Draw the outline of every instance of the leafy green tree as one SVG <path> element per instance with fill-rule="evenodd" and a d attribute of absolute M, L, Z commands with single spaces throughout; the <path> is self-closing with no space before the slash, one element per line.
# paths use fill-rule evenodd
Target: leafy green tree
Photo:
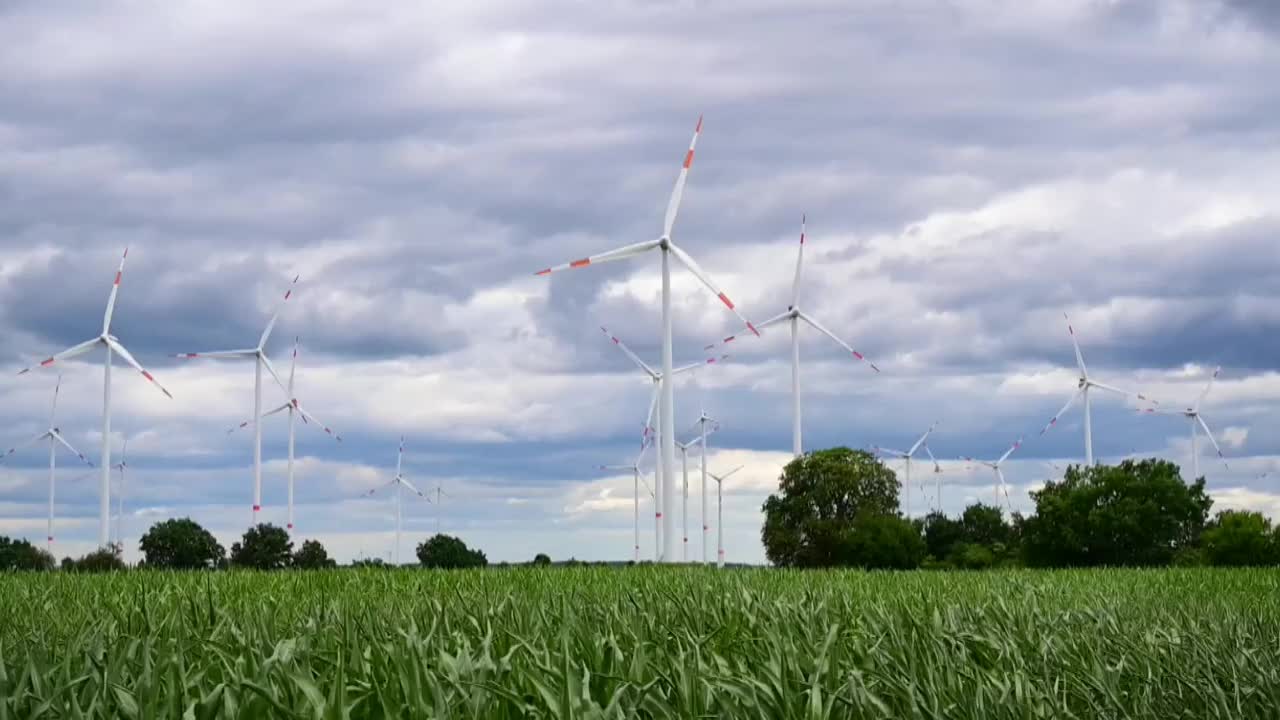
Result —
<path fill-rule="evenodd" d="M 950 564 L 956 568 L 970 570 L 979 570 L 991 568 L 996 564 L 996 555 L 992 549 L 980 544 L 961 542 L 954 547 L 949 558 Z"/>
<path fill-rule="evenodd" d="M 0 535 L 0 570 L 52 570 L 56 564 L 53 556 L 43 549 L 36 546 L 24 539 L 13 539 Z"/>
<path fill-rule="evenodd" d="M 937 560 L 945 560 L 951 555 L 954 547 L 965 540 L 964 527 L 961 522 L 950 518 L 941 512 L 935 511 L 925 516 L 924 521 L 923 535 L 928 555 Z"/>
<path fill-rule="evenodd" d="M 265 570 L 276 570 L 288 567 L 292 560 L 292 550 L 293 544 L 286 530 L 271 524 L 263 523 L 247 530 L 241 541 L 233 544 L 231 551 L 231 564 L 235 566 Z"/>
<path fill-rule="evenodd" d="M 550 557 L 546 554 L 542 553 L 538 553 L 533 560 L 533 566 L 550 566 L 552 562 Z"/>
<path fill-rule="evenodd" d="M 100 573 L 126 570 L 127 566 L 121 555 L 121 547 L 114 545 L 108 545 L 89 553 L 74 561 L 71 569 L 77 572 L 88 573 Z"/>
<path fill-rule="evenodd" d="M 322 569 L 336 567 L 336 562 L 329 557 L 325 548 L 318 540 L 305 540 L 300 548 L 293 556 L 292 563 L 294 567 L 302 569 Z"/>
<path fill-rule="evenodd" d="M 1012 529 L 997 506 L 985 505 L 981 503 L 976 503 L 965 508 L 960 521 L 963 529 L 964 542 L 975 544 L 990 548 L 1007 545 L 1011 539 Z"/>
<path fill-rule="evenodd" d="M 925 543 L 913 522 L 897 516 L 864 512 L 858 514 L 853 523 L 840 539 L 837 557 L 839 565 L 875 569 L 913 569 L 918 567 L 926 554 Z"/>
<path fill-rule="evenodd" d="M 1209 564 L 1217 566 L 1258 566 L 1275 564 L 1277 560 L 1271 521 L 1258 512 L 1226 510 L 1219 513 L 1201 534 L 1201 544 L 1205 557 Z"/>
<path fill-rule="evenodd" d="M 154 524 L 140 540 L 140 548 L 144 555 L 144 562 L 147 567 L 170 569 L 216 569 L 225 556 L 225 549 L 217 541 L 211 533 L 190 518 L 167 520 Z"/>
<path fill-rule="evenodd" d="M 364 558 L 355 560 L 351 563 L 351 567 L 356 568 L 384 568 L 388 567 L 387 563 L 381 558 L 377 557 L 372 557 L 370 558 Z"/>
<path fill-rule="evenodd" d="M 1021 524 L 1023 552 L 1029 565 L 1059 567 L 1084 566 L 1160 566 L 1169 564 L 1180 549 L 1196 545 L 1213 501 L 1205 493 L 1203 477 L 1190 485 L 1183 482 L 1176 464 L 1151 458 L 1140 461 L 1127 460 L 1117 466 L 1069 467 L 1063 480 L 1050 483 L 1032 495 L 1037 512 Z"/>
<path fill-rule="evenodd" d="M 898 482 L 894 473 L 869 452 L 840 447 L 808 453 L 789 462 L 780 477 L 779 492 L 770 496 L 764 503 L 765 522 L 762 531 L 762 541 L 769 561 L 780 567 L 820 567 L 841 565 L 841 546 L 859 514 L 896 516 L 898 509 Z"/>
<path fill-rule="evenodd" d="M 464 542 L 457 537 L 439 534 L 418 545 L 415 553 L 424 567 L 448 569 L 480 567 L 487 565 L 487 558 L 482 551 L 469 549 Z"/>

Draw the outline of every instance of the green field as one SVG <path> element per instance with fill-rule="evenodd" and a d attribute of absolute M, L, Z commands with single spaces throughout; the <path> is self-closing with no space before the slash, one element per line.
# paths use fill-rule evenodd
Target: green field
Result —
<path fill-rule="evenodd" d="M 359 570 L 313 572 L 78 575 L 53 573 L 0 575 L 0 717 L 298 718 L 483 717 L 867 717 L 1000 718 L 1066 717 L 1235 718 L 1280 716 L 1280 571 L 1153 570 L 951 573 L 728 571 L 687 568 L 555 568 L 452 572 Z"/>

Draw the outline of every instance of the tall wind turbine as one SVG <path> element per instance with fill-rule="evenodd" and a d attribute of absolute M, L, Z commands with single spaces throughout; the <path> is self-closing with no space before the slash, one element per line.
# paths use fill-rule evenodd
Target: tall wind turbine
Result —
<path fill-rule="evenodd" d="M 1009 505 L 1006 483 L 1002 471 L 1001 466 L 1013 452 L 1020 448 L 1023 438 L 1019 437 L 1017 441 L 1001 456 L 996 461 L 988 461 L 980 460 L 970 457 L 964 457 L 965 460 L 983 465 L 991 468 L 995 474 L 996 482 L 994 494 L 995 498 L 995 507 L 999 508 L 999 501 L 1002 490 L 1006 501 L 1006 505 Z"/>
<path fill-rule="evenodd" d="M 264 366 L 281 388 L 285 388 L 265 352 L 265 346 L 285 302 L 290 298 L 299 276 L 295 276 L 271 317 L 254 348 L 237 350 L 188 353 L 179 354 L 175 356 L 184 359 L 204 358 L 231 359 L 253 358 L 255 362 L 254 405 L 254 445 L 253 450 L 254 476 L 253 501 L 250 527 L 256 527 L 258 523 L 258 514 L 261 509 L 261 430 L 262 404 L 262 371 Z"/>
<path fill-rule="evenodd" d="M 911 514 L 911 501 L 910 497 L 911 485 L 911 464 L 914 454 L 924 446 L 928 437 L 936 427 L 936 421 L 928 429 L 911 447 L 907 452 L 879 447 L 875 448 L 877 452 L 881 452 L 904 459 L 905 465 L 905 471 L 904 494 L 906 498 L 906 514 L 909 518 Z M 935 469 L 937 465 L 935 460 Z"/>
<path fill-rule="evenodd" d="M 44 432 L 29 440 L 10 449 L 0 458 L 0 462 L 4 461 L 18 450 L 47 439 L 49 443 L 48 512 L 47 527 L 47 548 L 51 556 L 53 552 L 54 534 L 56 457 L 57 446 L 61 445 L 76 456 L 91 469 L 94 465 L 81 453 L 70 445 L 56 426 L 56 407 L 61 381 L 59 374 L 55 388 L 48 427 Z"/>
<path fill-rule="evenodd" d="M 396 489 L 396 522 L 395 545 L 393 556 L 395 565 L 400 566 L 401 527 L 402 523 L 402 489 L 407 488 L 423 499 L 430 503 L 430 499 L 415 487 L 402 474 L 402 461 L 405 437 L 401 436 L 397 458 L 396 473 L 391 481 L 381 486 L 376 487 L 364 493 L 363 497 L 371 496 L 381 489 L 394 485 Z"/>
<path fill-rule="evenodd" d="M 709 472 L 707 473 L 717 482 L 717 566 L 723 569 L 725 562 L 725 552 L 723 542 L 723 517 L 722 512 L 723 484 L 726 479 L 743 468 L 740 466 L 722 475 Z"/>
<path fill-rule="evenodd" d="M 634 540 L 633 559 L 637 564 L 640 560 L 639 515 L 641 472 L 640 466 L 645 450 L 642 450 L 633 463 L 628 465 L 603 465 L 598 468 L 603 471 L 625 470 L 632 472 L 633 476 L 634 507 L 633 514 L 633 534 Z M 657 531 L 658 518 L 655 513 L 655 532 Z M 652 491 L 646 484 L 646 488 L 652 495 Z M 655 533 L 655 539 L 659 536 Z"/>
<path fill-rule="evenodd" d="M 119 491 L 117 495 L 116 530 L 116 544 L 123 551 L 124 516 L 123 512 L 123 508 L 126 485 L 127 453 L 127 436 L 123 443 L 121 457 L 121 462 L 113 467 L 119 471 L 120 478 L 119 485 Z"/>
<path fill-rule="evenodd" d="M 434 504 L 436 512 L 435 525 L 435 533 L 438 537 L 441 533 L 442 498 L 445 496 L 453 497 L 443 491 L 441 480 L 437 479 L 435 490 L 436 499 Z"/>
<path fill-rule="evenodd" d="M 673 242 L 672 232 L 690 167 L 693 161 L 695 145 L 703 125 L 700 116 L 668 203 L 661 236 L 653 240 L 648 240 L 538 271 L 536 275 L 547 275 L 559 271 L 584 267 L 589 265 L 635 257 L 651 250 L 661 250 L 662 286 L 662 342 L 660 427 L 664 428 L 660 438 L 661 496 L 664 518 L 664 560 L 673 563 L 676 550 L 673 519 L 674 503 L 674 479 L 673 472 L 675 452 L 674 433 L 664 430 L 674 428 L 674 405 L 672 379 L 672 325 L 670 271 L 670 259 L 673 255 L 754 332 L 754 326 L 736 310 L 733 302 L 702 270 L 692 257 Z"/>
<path fill-rule="evenodd" d="M 104 398 L 99 516 L 99 545 L 105 547 L 110 541 L 110 470 L 111 370 L 113 353 L 117 354 L 168 397 L 173 397 L 147 370 L 142 367 L 110 331 L 114 308 L 122 278 L 124 264 L 128 252 L 127 247 L 122 256 L 107 302 L 101 333 L 96 337 L 67 349 L 40 362 L 38 367 L 48 367 L 86 353 L 100 346 L 105 349 L 104 370 Z M 28 373 L 33 367 L 20 370 L 19 375 Z"/>
<path fill-rule="evenodd" d="M 701 434 L 683 443 L 677 442 L 676 445 L 681 454 L 682 480 L 682 562 L 688 562 L 688 536 L 687 532 L 688 512 L 688 451 L 692 448 L 699 448 L 703 450 L 702 464 L 705 471 L 705 443 L 707 435 L 719 428 L 713 425 L 709 433 L 703 426 Z M 703 496 L 704 501 L 703 524 L 705 531 L 705 477 L 704 475 Z M 698 425 L 702 426 L 701 417 Z"/>
<path fill-rule="evenodd" d="M 829 338 L 859 361 L 867 362 L 870 368 L 876 372 L 880 372 L 875 363 L 866 360 L 864 355 L 850 346 L 800 308 L 800 294 L 803 254 L 805 243 L 805 219 L 802 215 L 802 225 L 791 299 L 791 303 L 785 311 L 749 329 L 758 336 L 758 331 L 785 321 L 789 324 L 791 339 L 792 381 L 792 428 L 793 454 L 798 457 L 803 454 L 801 420 L 800 364 L 799 331 L 801 320 Z M 711 349 L 717 345 L 731 342 L 739 335 L 731 335 L 717 343 L 710 345 L 705 349 Z"/>
<path fill-rule="evenodd" d="M 1140 393 L 1133 393 L 1095 380 L 1089 376 L 1080 348 L 1068 316 L 1064 312 L 1064 317 L 1068 322 L 1068 330 L 1071 338 L 1080 375 L 1077 382 L 1077 388 L 1061 409 L 1040 432 L 1041 437 L 1055 425 L 1079 397 L 1083 397 L 1084 417 L 1085 466 L 1093 466 L 1093 451 L 1091 429 L 1091 401 L 1090 388 L 1097 388 L 1128 397 L 1155 403 Z"/>
<path fill-rule="evenodd" d="M 700 414 L 697 424 L 699 428 L 701 484 L 701 506 L 702 534 L 701 539 L 703 564 L 708 564 L 708 550 L 707 546 L 709 531 L 707 513 L 707 444 L 706 440 L 709 434 L 719 427 L 717 422 L 707 414 L 704 408 Z"/>
<path fill-rule="evenodd" d="M 1227 462 L 1208 425 L 1200 412 L 1200 408 L 1210 391 L 1221 370 L 1218 366 L 1213 372 L 1205 388 L 1192 405 L 1181 411 L 1150 409 L 1146 411 L 1168 415 L 1178 415 L 1186 417 L 1189 421 L 1191 440 L 1191 454 L 1193 473 L 1193 479 L 1200 477 L 1198 440 L 1199 428 L 1203 430 L 1225 467 L 1229 469 Z"/>
<path fill-rule="evenodd" d="M 300 406 L 295 390 L 295 380 L 299 338 L 296 335 L 286 391 L 287 402 L 263 414 L 263 418 L 287 411 L 288 415 L 287 504 L 287 529 L 291 534 L 294 528 L 294 471 L 295 449 L 295 414 L 301 418 L 305 424 L 312 424 L 338 442 L 342 442 L 341 436 Z M 228 434 L 252 424 L 255 424 L 253 420 L 246 420 L 234 428 L 228 430 Z"/>

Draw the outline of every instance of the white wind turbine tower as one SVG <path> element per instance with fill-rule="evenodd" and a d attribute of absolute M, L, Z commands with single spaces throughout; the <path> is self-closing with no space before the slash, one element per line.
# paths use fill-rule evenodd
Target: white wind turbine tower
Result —
<path fill-rule="evenodd" d="M 402 489 L 407 488 L 423 499 L 430 503 L 430 499 L 415 487 L 402 474 L 402 462 L 405 437 L 401 436 L 397 458 L 396 473 L 391 481 L 381 486 L 372 489 L 363 494 L 363 498 L 371 496 L 381 489 L 392 486 L 396 486 L 396 522 L 395 545 L 393 556 L 396 567 L 400 565 L 401 528 L 402 522 Z"/>
<path fill-rule="evenodd" d="M 29 440 L 10 449 L 0 458 L 0 462 L 6 460 L 18 450 L 47 439 L 49 443 L 48 512 L 47 527 L 47 548 L 51 556 L 53 552 L 54 534 L 56 457 L 57 446 L 61 445 L 80 459 L 88 467 L 92 468 L 93 464 L 81 453 L 70 445 L 56 426 L 56 407 L 62 375 L 59 375 L 55 388 L 48 428 L 44 432 Z"/>
<path fill-rule="evenodd" d="M 1004 454 L 994 461 L 988 461 L 980 460 L 970 457 L 965 457 L 965 461 L 974 462 L 989 467 L 993 470 L 996 478 L 996 483 L 994 493 L 995 500 L 994 503 L 995 507 L 999 508 L 999 501 L 1002 491 L 1006 500 L 1006 506 L 1010 505 L 1008 498 L 1006 484 L 1001 467 L 1007 458 L 1021 446 L 1023 438 L 1019 437 L 1017 441 L 1006 450 Z"/>
<path fill-rule="evenodd" d="M 1132 397 L 1154 403 L 1140 393 L 1132 393 L 1097 381 L 1089 376 L 1079 345 L 1068 317 L 1064 312 L 1068 326 L 1080 374 L 1076 390 L 1060 410 L 1040 432 L 1041 437 L 1055 425 L 1079 397 L 1083 397 L 1084 417 L 1085 466 L 1093 466 L 1093 453 L 1091 429 L 1091 401 L 1090 388 L 1097 388 L 1128 397 Z"/>
<path fill-rule="evenodd" d="M 719 427 L 718 423 L 706 413 L 704 409 L 700 414 L 697 424 L 699 428 L 701 484 L 701 489 L 702 551 L 702 564 L 708 564 L 708 550 L 707 546 L 709 531 L 707 513 L 707 448 L 706 437 Z M 708 430 L 709 424 L 712 429 Z"/>
<path fill-rule="evenodd" d="M 1198 435 L 1201 428 L 1213 446 L 1219 458 L 1223 461 L 1224 467 L 1229 468 L 1225 458 L 1208 425 L 1203 418 L 1200 408 L 1210 391 L 1221 370 L 1218 366 L 1213 372 L 1205 388 L 1193 404 L 1184 410 L 1178 411 L 1155 409 L 1150 409 L 1146 411 L 1168 415 L 1178 415 L 1186 417 L 1189 422 L 1191 438 L 1191 443 L 1190 447 L 1194 480 L 1200 478 Z"/>
<path fill-rule="evenodd" d="M 652 440 L 651 433 L 661 436 L 661 427 L 655 427 L 654 412 L 657 407 L 664 374 L 655 370 L 641 359 L 622 341 L 605 327 L 601 326 L 602 331 L 617 348 L 621 351 L 649 378 L 653 387 L 650 404 L 644 427 L 641 446 L 642 452 Z M 662 465 L 660 461 L 655 463 L 655 488 L 657 492 L 655 499 L 655 516 L 660 528 L 657 537 L 658 545 L 662 547 L 663 488 L 662 475 Z M 692 371 L 704 365 L 713 364 L 725 359 L 728 355 L 710 357 L 701 362 L 691 363 L 671 370 L 672 377 Z M 662 560 L 659 552 L 658 560 Z"/>
<path fill-rule="evenodd" d="M 858 360 L 866 362 L 876 373 L 880 372 L 875 363 L 866 360 L 864 355 L 850 346 L 800 308 L 800 294 L 803 254 L 805 243 L 805 220 L 802 216 L 802 226 L 792 291 L 791 302 L 786 311 L 767 320 L 754 327 L 747 326 L 755 333 L 777 323 L 788 321 L 791 337 L 792 381 L 792 428 L 793 454 L 798 457 L 803 453 L 801 425 L 800 357 L 799 337 L 800 322 L 803 321 L 819 332 L 825 335 Z M 731 335 L 715 344 L 710 345 L 705 349 L 710 349 L 719 344 L 732 342 L 738 335 Z"/>
<path fill-rule="evenodd" d="M 879 447 L 875 447 L 876 451 L 904 459 L 905 467 L 904 497 L 906 497 L 906 516 L 911 517 L 911 501 L 910 497 L 911 487 L 911 464 L 914 454 L 924 446 L 928 437 L 936 429 L 937 422 L 935 422 L 928 429 L 911 447 L 907 452 Z M 936 470 L 938 465 L 934 460 Z M 926 449 L 932 459 L 931 453 Z"/>
<path fill-rule="evenodd" d="M 254 479 L 252 512 L 250 528 L 258 525 L 258 514 L 261 509 L 261 434 L 262 400 L 262 371 L 264 366 L 281 388 L 285 388 L 265 352 L 265 345 L 273 329 L 285 302 L 290 298 L 299 276 L 295 276 L 262 333 L 255 348 L 237 350 L 185 353 L 174 356 L 183 359 L 206 358 L 231 359 L 253 358 L 255 363 L 254 402 L 254 445 L 253 449 Z"/>
<path fill-rule="evenodd" d="M 127 436 L 123 443 L 121 455 L 121 462 L 115 465 L 113 468 L 119 470 L 120 478 L 117 496 L 116 529 L 116 544 L 123 552 L 123 535 L 124 531 L 123 518 L 123 507 L 126 488 L 127 450 Z"/>
<path fill-rule="evenodd" d="M 742 469 L 743 466 L 739 466 L 722 475 L 718 475 L 709 471 L 708 474 L 717 482 L 717 568 L 723 568 L 725 563 L 725 553 L 723 541 L 723 516 L 722 511 L 723 489 L 723 484 L 727 478 Z"/>
<path fill-rule="evenodd" d="M 633 515 L 633 534 L 634 540 L 633 559 L 637 564 L 640 560 L 639 518 L 640 514 L 639 506 L 640 502 L 639 490 L 641 482 L 641 473 L 640 464 L 646 450 L 642 449 L 640 453 L 631 465 L 603 465 L 598 468 L 603 471 L 622 470 L 630 471 L 633 475 L 634 508 Z M 657 533 L 659 520 L 655 512 L 655 538 L 659 537 Z M 656 553 L 660 552 L 660 543 L 656 542 L 655 549 Z M 652 490 L 645 483 L 646 488 L 652 496 Z"/>
<path fill-rule="evenodd" d="M 86 353 L 100 346 L 105 349 L 104 370 L 104 398 L 100 492 L 99 522 L 99 544 L 104 547 L 110 542 L 110 470 L 111 370 L 113 353 L 117 354 L 168 397 L 173 396 L 146 371 L 110 331 L 114 308 L 122 278 L 124 264 L 128 252 L 127 247 L 122 256 L 108 299 L 101 333 L 96 337 L 67 349 L 40 362 L 39 367 L 48 367 Z M 34 368 L 30 367 L 20 370 L 19 375 L 27 373 Z"/>
<path fill-rule="evenodd" d="M 437 479 L 435 490 L 436 499 L 434 504 L 436 512 L 435 523 L 435 535 L 441 535 L 442 498 L 446 496 L 453 497 L 443 490 L 441 481 Z"/>
<path fill-rule="evenodd" d="M 662 342 L 660 426 L 664 429 L 660 437 L 661 501 L 664 518 L 663 529 L 664 561 L 673 562 L 675 557 L 673 472 L 675 452 L 674 433 L 664 430 L 674 427 L 674 403 L 673 394 L 671 286 L 670 281 L 670 257 L 674 256 L 754 332 L 754 326 L 736 310 L 734 304 L 725 293 L 719 289 L 688 254 L 673 242 L 672 232 L 702 124 L 700 117 L 668 203 L 661 236 L 656 239 L 636 243 L 539 271 L 536 275 L 547 275 L 559 271 L 638 256 L 651 250 L 660 250 L 662 263 Z"/>
<path fill-rule="evenodd" d="M 718 429 L 718 425 L 713 425 L 710 431 L 706 430 L 702 418 L 708 417 L 704 414 L 699 418 L 700 435 L 684 443 L 675 443 L 681 455 L 682 479 L 682 562 L 688 562 L 688 537 L 687 533 L 688 511 L 688 451 L 692 448 L 700 448 L 703 454 L 701 460 L 704 474 L 703 479 L 703 515 L 704 541 L 706 528 L 705 505 L 705 455 L 706 437 Z M 705 562 L 705 541 L 703 546 Z"/>
<path fill-rule="evenodd" d="M 301 407 L 295 391 L 295 380 L 299 338 L 296 335 L 286 390 L 287 402 L 261 415 L 265 418 L 283 412 L 288 412 L 287 504 L 287 530 L 292 534 L 294 527 L 294 472 L 295 450 L 295 415 L 299 416 L 305 424 L 312 424 L 338 442 L 342 442 L 342 436 Z M 251 420 L 246 420 L 234 428 L 228 430 L 228 434 L 255 423 Z"/>

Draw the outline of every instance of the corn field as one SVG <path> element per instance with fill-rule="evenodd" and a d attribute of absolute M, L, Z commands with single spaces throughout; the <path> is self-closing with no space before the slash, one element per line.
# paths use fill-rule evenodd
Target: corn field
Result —
<path fill-rule="evenodd" d="M 645 567 L 513 569 L 455 572 L 356 570 L 275 573 L 134 573 L 96 576 L 52 573 L 0 575 L 0 718 L 626 718 L 1248 718 L 1280 715 L 1280 573 L 1269 570 L 1151 570 L 897 574 Z"/>

